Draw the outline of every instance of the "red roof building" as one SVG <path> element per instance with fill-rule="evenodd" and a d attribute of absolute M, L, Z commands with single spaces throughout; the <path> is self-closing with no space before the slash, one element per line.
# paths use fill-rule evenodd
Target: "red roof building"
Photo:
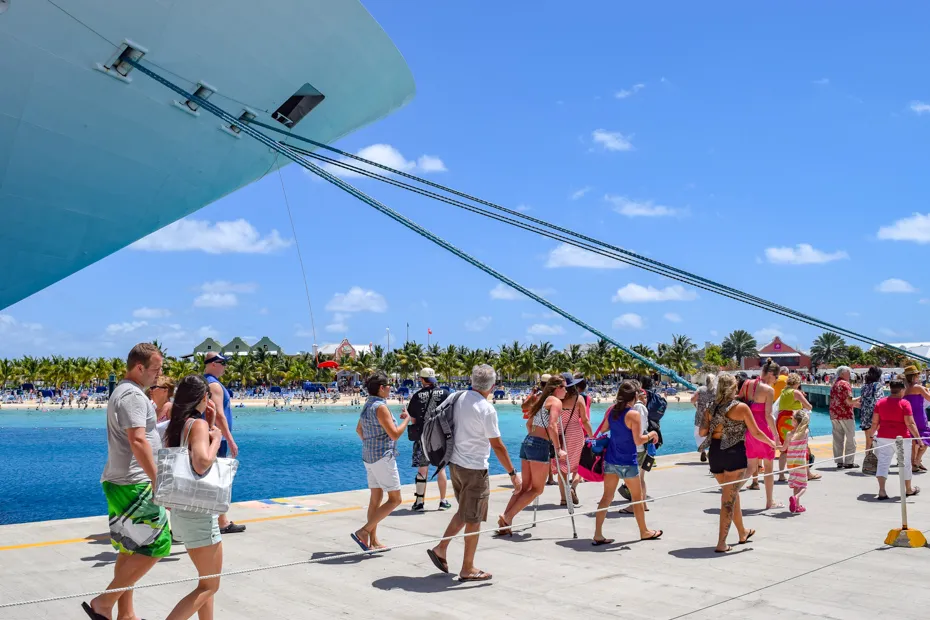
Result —
<path fill-rule="evenodd" d="M 772 342 L 759 349 L 759 356 L 742 359 L 742 370 L 758 370 L 769 357 L 780 366 L 784 366 L 791 370 L 810 369 L 811 363 L 809 355 L 793 348 L 781 341 L 780 337 L 775 337 Z"/>

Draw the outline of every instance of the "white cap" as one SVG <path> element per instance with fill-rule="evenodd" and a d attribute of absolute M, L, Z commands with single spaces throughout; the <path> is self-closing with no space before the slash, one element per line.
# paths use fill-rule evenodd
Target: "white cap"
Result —
<path fill-rule="evenodd" d="M 431 379 L 435 378 L 435 371 L 432 369 L 427 367 L 420 370 L 419 377 L 426 379 Z"/>
<path fill-rule="evenodd" d="M 540 383 L 544 383 L 548 382 L 552 375 L 548 374 L 542 374 L 540 378 Z"/>

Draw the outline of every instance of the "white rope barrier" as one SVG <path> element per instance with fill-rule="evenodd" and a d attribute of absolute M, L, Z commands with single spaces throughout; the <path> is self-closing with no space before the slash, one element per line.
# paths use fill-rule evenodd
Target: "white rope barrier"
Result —
<path fill-rule="evenodd" d="M 506 528 L 498 527 L 469 533 L 465 532 L 447 537 L 432 538 L 390 546 L 375 550 L 353 552 L 318 558 L 227 571 L 211 575 L 189 577 L 107 590 L 78 593 L 7 603 L 0 603 L 0 609 L 41 604 L 71 599 L 84 598 L 198 581 L 206 579 L 220 578 L 278 569 L 326 562 L 330 562 L 371 555 L 423 545 L 434 544 L 444 541 L 497 532 L 502 529 L 510 529 L 514 531 L 522 531 L 537 525 L 571 518 L 578 515 L 595 515 L 600 512 L 607 512 L 611 506 L 588 511 L 571 513 L 525 523 L 513 524 Z M 626 507 L 666 500 L 690 494 L 719 489 L 725 486 L 745 483 L 753 479 L 753 475 L 745 478 L 651 498 L 628 502 Z M 762 477 L 784 474 L 793 470 L 812 467 L 819 464 L 836 462 L 837 456 L 809 463 L 802 467 L 791 467 L 769 473 L 760 472 L 756 475 Z M 877 450 L 879 446 L 874 447 L 851 453 L 846 453 L 840 458 L 864 454 Z M 904 438 L 904 441 L 913 441 L 920 438 Z"/>

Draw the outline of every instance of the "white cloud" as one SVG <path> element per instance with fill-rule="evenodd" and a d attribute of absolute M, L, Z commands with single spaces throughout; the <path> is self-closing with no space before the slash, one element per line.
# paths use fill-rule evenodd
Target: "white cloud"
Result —
<path fill-rule="evenodd" d="M 712 337 L 717 337 L 719 334 L 717 330 L 712 330 L 711 329 L 710 334 Z"/>
<path fill-rule="evenodd" d="M 480 332 L 487 328 L 492 323 L 492 317 L 488 316 L 481 316 L 474 319 L 467 320 L 464 325 L 466 330 L 470 332 Z"/>
<path fill-rule="evenodd" d="M 522 204 L 517 205 L 515 209 L 517 211 L 523 213 L 531 210 L 531 206 L 524 204 L 520 203 Z"/>
<path fill-rule="evenodd" d="M 846 316 L 853 317 L 853 318 L 861 316 L 859 312 L 851 311 L 850 312 L 846 312 Z"/>
<path fill-rule="evenodd" d="M 650 302 L 677 301 L 690 301 L 697 298 L 697 293 L 691 290 L 686 289 L 680 285 L 675 285 L 659 289 L 651 286 L 645 287 L 636 283 L 631 283 L 618 290 L 612 299 L 615 302 L 631 303 Z"/>
<path fill-rule="evenodd" d="M 612 323 L 613 329 L 642 329 L 644 326 L 643 318 L 639 315 L 634 313 L 627 313 L 615 318 Z"/>
<path fill-rule="evenodd" d="M 638 83 L 633 85 L 630 89 L 622 89 L 615 93 L 615 98 L 620 99 L 624 99 L 636 94 L 636 93 L 645 88 L 645 84 L 641 83 Z"/>
<path fill-rule="evenodd" d="M 930 104 L 924 102 L 918 101 L 912 101 L 909 106 L 912 111 L 919 115 L 922 115 L 926 113 L 930 113 Z"/>
<path fill-rule="evenodd" d="M 5 333 L 9 331 L 14 331 L 20 334 L 23 330 L 28 331 L 39 331 L 43 329 L 42 324 L 31 322 L 20 322 L 11 315 L 7 314 L 0 314 L 0 333 Z"/>
<path fill-rule="evenodd" d="M 896 278 L 893 278 L 882 281 L 876 288 L 877 291 L 883 293 L 911 293 L 916 292 L 916 288 L 908 282 L 904 280 Z"/>
<path fill-rule="evenodd" d="M 782 338 L 784 341 L 784 333 L 777 327 L 775 325 L 755 331 L 753 335 L 760 347 L 765 345 L 772 341 L 776 337 Z"/>
<path fill-rule="evenodd" d="M 325 326 L 325 331 L 332 333 L 343 333 L 349 330 L 347 322 L 346 322 L 350 315 L 338 312 L 333 314 L 332 322 Z M 309 336 L 313 334 L 305 334 Z"/>
<path fill-rule="evenodd" d="M 846 251 L 838 251 L 830 253 L 813 248 L 810 244 L 802 244 L 793 247 L 771 247 L 765 249 L 765 254 L 768 262 L 776 264 L 791 264 L 795 265 L 828 263 L 833 261 L 846 259 L 850 258 Z"/>
<path fill-rule="evenodd" d="M 617 269 L 627 267 L 623 263 L 581 248 L 562 243 L 549 252 L 546 264 L 546 268 L 577 267 L 603 269 Z"/>
<path fill-rule="evenodd" d="M 628 217 L 665 217 L 681 215 L 683 210 L 654 204 L 650 201 L 635 201 L 622 196 L 611 195 L 607 194 L 604 198 L 607 202 L 613 203 L 615 212 Z"/>
<path fill-rule="evenodd" d="M 210 325 L 200 327 L 197 331 L 197 335 L 198 339 L 203 340 L 208 338 L 219 339 L 219 332 Z"/>
<path fill-rule="evenodd" d="M 612 151 L 629 151 L 634 150 L 631 140 L 632 136 L 627 137 L 619 132 L 612 132 L 602 129 L 598 129 L 592 132 L 592 138 L 594 142 L 602 146 L 605 150 Z"/>
<path fill-rule="evenodd" d="M 376 144 L 361 148 L 355 155 L 399 171 L 411 173 L 418 172 L 425 173 L 444 172 L 448 170 L 440 158 L 430 155 L 422 155 L 415 160 L 407 160 L 397 148 L 387 144 Z M 365 177 L 361 173 L 341 168 L 332 164 L 326 164 L 322 167 L 331 174 L 344 178 L 356 178 Z M 343 156 L 340 161 L 370 172 L 385 174 L 384 170 Z"/>
<path fill-rule="evenodd" d="M 147 321 L 134 321 L 132 322 L 127 322 L 110 324 L 106 328 L 106 333 L 110 335 L 121 334 L 127 334 L 149 325 Z"/>
<path fill-rule="evenodd" d="M 222 280 L 216 280 L 218 281 L 206 282 L 200 286 L 200 290 L 205 293 L 237 293 L 248 294 L 256 292 L 259 286 L 255 283 L 249 282 L 238 283 Z"/>
<path fill-rule="evenodd" d="M 530 326 L 527 330 L 527 334 L 538 336 L 551 336 L 564 334 L 563 326 L 538 323 Z"/>
<path fill-rule="evenodd" d="M 500 283 L 490 290 L 490 295 L 491 299 L 512 301 L 525 298 L 523 294 L 512 288 L 502 283 Z"/>
<path fill-rule="evenodd" d="M 889 328 L 883 327 L 878 330 L 881 335 L 892 338 L 900 336 L 901 334 Z"/>
<path fill-rule="evenodd" d="M 170 224 L 134 243 L 130 247 L 137 250 L 170 252 L 175 251 L 200 251 L 212 254 L 234 253 L 259 254 L 271 253 L 290 246 L 291 241 L 282 238 L 276 229 L 263 237 L 254 226 L 244 219 L 212 223 L 206 220 L 183 219 Z"/>
<path fill-rule="evenodd" d="M 922 299 L 918 301 L 921 304 L 930 304 L 930 299 Z"/>
<path fill-rule="evenodd" d="M 372 290 L 366 290 L 354 285 L 347 293 L 337 293 L 326 306 L 326 310 L 333 312 L 351 313 L 352 312 L 369 312 L 382 313 L 386 311 L 388 306 L 384 297 L 380 294 Z"/>
<path fill-rule="evenodd" d="M 812 81 L 813 84 L 823 86 L 831 84 L 829 78 L 824 77 L 824 78 L 817 79 Z"/>
<path fill-rule="evenodd" d="M 269 313 L 269 309 L 266 307 L 262 307 L 258 312 L 259 315 L 268 315 Z"/>
<path fill-rule="evenodd" d="M 236 295 L 232 293 L 217 293 L 204 293 L 195 298 L 193 304 L 195 307 L 208 308 L 223 308 L 234 307 L 238 305 L 238 299 Z"/>
<path fill-rule="evenodd" d="M 925 214 L 915 213 L 910 217 L 901 219 L 896 221 L 890 226 L 884 226 L 880 228 L 877 235 L 879 239 L 887 240 L 910 241 L 922 244 L 930 243 L 930 214 Z"/>
<path fill-rule="evenodd" d="M 134 318 L 143 319 L 158 319 L 165 318 L 171 315 L 171 313 L 168 309 L 143 307 L 134 310 L 132 314 Z"/>
<path fill-rule="evenodd" d="M 679 314 L 675 313 L 664 313 L 664 318 L 669 321 L 674 323 L 678 323 L 682 322 L 682 318 Z"/>
<path fill-rule="evenodd" d="M 593 189 L 591 186 L 587 186 L 575 191 L 571 194 L 569 198 L 574 201 L 580 199 Z"/>

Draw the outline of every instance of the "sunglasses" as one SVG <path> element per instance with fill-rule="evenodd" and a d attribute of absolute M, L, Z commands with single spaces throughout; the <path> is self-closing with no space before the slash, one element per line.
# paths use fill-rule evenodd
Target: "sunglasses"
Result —
<path fill-rule="evenodd" d="M 163 389 L 167 390 L 167 386 L 152 386 L 150 389 L 150 391 L 158 390 L 159 389 Z"/>
<path fill-rule="evenodd" d="M 229 365 L 227 360 L 222 360 L 217 358 L 213 358 L 211 359 L 206 361 L 206 364 L 215 363 L 225 366 Z"/>

